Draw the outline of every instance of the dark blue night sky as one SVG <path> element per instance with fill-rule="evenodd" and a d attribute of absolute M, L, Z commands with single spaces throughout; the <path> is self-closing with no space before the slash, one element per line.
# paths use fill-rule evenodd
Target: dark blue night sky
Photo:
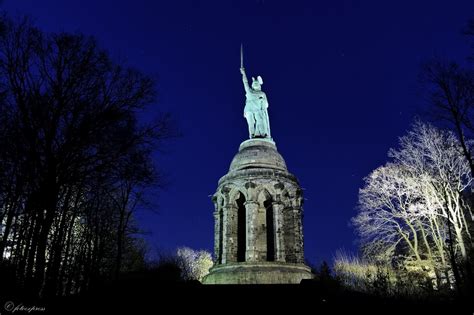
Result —
<path fill-rule="evenodd" d="M 92 35 L 116 58 L 158 78 L 159 101 L 149 112 L 170 111 L 183 135 L 166 146 L 166 154 L 157 153 L 156 163 L 168 174 L 170 186 L 150 198 L 159 205 L 157 214 L 142 210 L 137 217 L 141 226 L 146 232 L 152 254 L 157 249 L 170 251 L 179 246 L 213 249 L 213 206 L 209 196 L 214 193 L 219 178 L 225 174 L 240 143 L 248 137 L 247 126 L 243 117 L 244 93 L 241 81 L 239 51 L 241 41 L 245 49 L 245 66 L 249 76 L 262 75 L 270 105 L 269 112 L 273 137 L 291 172 L 296 175 L 305 191 L 305 207 L 304 226 L 306 258 L 313 262 L 331 261 L 337 249 L 357 251 L 355 236 L 348 222 L 356 212 L 357 194 L 365 176 L 372 170 L 385 162 L 388 149 L 396 144 L 424 103 L 418 78 L 421 63 L 435 56 L 464 60 L 469 51 L 468 40 L 459 33 L 468 20 L 474 17 L 474 1 L 306 1 L 292 0 L 205 1 L 83 0 L 79 1 L 29 0 L 4 0 L 2 6 L 10 15 L 27 14 L 33 17 L 39 27 L 48 32 L 69 31 Z"/>

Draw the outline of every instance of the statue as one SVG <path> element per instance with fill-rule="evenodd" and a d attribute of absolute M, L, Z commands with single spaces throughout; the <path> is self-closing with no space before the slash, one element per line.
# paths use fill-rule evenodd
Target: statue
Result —
<path fill-rule="evenodd" d="M 243 64 L 243 56 L 242 45 L 241 47 L 241 66 L 240 70 L 246 94 L 246 102 L 244 110 L 244 116 L 247 121 L 249 129 L 249 138 L 270 138 L 271 140 L 269 118 L 267 109 L 268 107 L 268 101 L 265 93 L 260 89 L 263 82 L 261 75 L 256 78 L 252 77 L 252 84 L 250 88 Z"/>

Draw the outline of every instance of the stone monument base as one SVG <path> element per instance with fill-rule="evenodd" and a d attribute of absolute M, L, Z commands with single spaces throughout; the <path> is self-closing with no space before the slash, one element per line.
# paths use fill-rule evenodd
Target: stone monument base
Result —
<path fill-rule="evenodd" d="M 303 264 L 296 264 L 280 262 L 243 262 L 239 263 L 228 263 L 224 265 L 219 265 L 211 268 L 210 272 L 203 280 L 203 284 L 299 284 L 304 279 L 312 279 L 313 275 L 309 267 Z"/>

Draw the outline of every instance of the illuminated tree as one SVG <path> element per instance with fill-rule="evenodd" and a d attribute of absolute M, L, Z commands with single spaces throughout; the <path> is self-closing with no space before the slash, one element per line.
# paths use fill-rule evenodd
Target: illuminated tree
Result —
<path fill-rule="evenodd" d="M 188 247 L 182 247 L 177 249 L 177 254 L 178 262 L 182 272 L 182 277 L 186 280 L 196 280 L 201 281 L 208 273 L 213 264 L 212 255 L 208 251 L 202 250 L 194 250 Z"/>
<path fill-rule="evenodd" d="M 474 69 L 471 63 L 460 63 L 452 60 L 444 60 L 437 58 L 426 63 L 422 70 L 422 77 L 430 103 L 428 111 L 437 122 L 445 125 L 453 131 L 459 140 L 459 150 L 469 165 L 471 176 L 474 176 L 474 159 L 472 143 L 470 139 L 474 139 Z M 464 244 L 461 235 L 465 230 L 470 240 L 469 230 L 474 231 L 474 216 L 468 215 L 467 221 L 465 216 L 456 217 L 452 214 L 457 213 L 460 206 L 449 202 L 446 207 L 449 211 L 445 211 L 444 215 L 453 225 L 453 231 L 451 231 L 451 224 L 448 225 L 449 253 L 453 266 L 455 266 L 453 260 L 457 249 L 454 245 L 450 234 L 454 234 L 464 261 L 464 268 L 471 286 L 471 291 L 474 284 L 474 276 L 472 269 L 473 257 L 468 258 L 472 249 L 472 242 Z M 474 39 L 474 19 L 470 19 L 463 32 L 470 40 Z M 474 203 L 473 193 L 472 189 L 464 194 L 470 205 Z M 474 61 L 474 50 L 468 58 L 470 62 Z M 461 225 L 455 223 L 463 221 Z M 456 268 L 452 271 L 456 273 Z"/>
<path fill-rule="evenodd" d="M 414 207 L 420 199 L 418 184 L 403 168 L 398 165 L 390 163 L 376 169 L 365 179 L 366 185 L 359 191 L 359 215 L 353 221 L 357 227 L 363 243 L 366 245 L 364 249 L 367 254 L 374 255 L 383 260 L 389 259 L 393 256 L 398 245 L 401 241 L 408 247 L 417 261 L 421 261 L 416 211 L 418 207 Z"/>
<path fill-rule="evenodd" d="M 465 241 L 466 236 L 470 241 L 471 237 L 465 215 L 471 214 L 471 210 L 461 194 L 470 187 L 473 181 L 469 164 L 462 155 L 462 146 L 452 132 L 440 130 L 429 124 L 416 123 L 413 130 L 400 139 L 400 150 L 390 150 L 389 156 L 393 158 L 394 162 L 401 165 L 409 171 L 411 175 L 418 179 L 423 195 L 423 204 L 425 208 L 424 215 L 437 215 L 447 220 L 454 230 L 457 245 L 463 259 L 467 259 L 467 253 Z"/>
<path fill-rule="evenodd" d="M 459 282 L 459 276 L 456 266 L 457 255 L 465 262 L 468 258 L 467 241 L 471 238 L 466 218 L 471 212 L 469 205 L 464 199 L 463 192 L 473 183 L 469 164 L 462 154 L 461 144 L 451 132 L 439 130 L 431 125 L 418 122 L 408 134 L 400 139 L 399 148 L 390 150 L 389 155 L 392 161 L 373 171 L 365 180 L 365 186 L 359 191 L 359 214 L 352 220 L 358 230 L 366 254 L 392 261 L 400 254 L 400 248 L 407 248 L 408 252 L 403 254 L 406 261 L 413 257 L 418 266 L 434 268 L 439 280 L 441 271 L 445 273 L 448 266 L 445 247 L 449 248 L 449 256 L 455 277 Z"/>

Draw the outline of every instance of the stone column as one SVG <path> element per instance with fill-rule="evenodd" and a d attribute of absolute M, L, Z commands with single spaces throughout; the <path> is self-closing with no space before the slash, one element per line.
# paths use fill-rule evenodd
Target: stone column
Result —
<path fill-rule="evenodd" d="M 246 210 L 246 219 L 247 233 L 246 237 L 247 241 L 246 252 L 246 261 L 257 261 L 258 257 L 257 242 L 257 232 L 258 228 L 257 223 L 257 219 L 259 204 L 255 201 L 248 201 L 244 203 Z"/>
<path fill-rule="evenodd" d="M 275 261 L 279 261 L 284 262 L 285 260 L 284 233 L 283 235 L 283 211 L 284 205 L 280 202 L 273 202 L 272 207 L 273 207 L 274 223 L 274 231 L 275 257 Z"/>
<path fill-rule="evenodd" d="M 222 263 L 237 262 L 237 215 L 238 211 L 237 206 L 232 204 L 224 205 L 223 212 L 223 246 Z"/>
<path fill-rule="evenodd" d="M 255 225 L 257 229 L 256 232 L 256 246 L 257 250 L 256 253 L 257 261 L 265 261 L 267 256 L 267 224 L 266 220 L 267 210 L 264 206 L 260 204 L 258 208 L 256 222 L 255 220 Z"/>
<path fill-rule="evenodd" d="M 222 211 L 222 209 L 215 209 L 217 210 L 213 213 L 214 215 L 215 224 L 214 231 L 214 246 L 215 260 L 215 264 L 221 264 L 222 262 L 222 256 L 221 239 L 222 235 L 221 224 L 220 211 Z"/>
<path fill-rule="evenodd" d="M 302 225 L 301 208 L 296 206 L 293 210 L 295 226 L 294 236 L 295 238 L 295 259 L 297 263 L 304 263 L 303 244 Z"/>

